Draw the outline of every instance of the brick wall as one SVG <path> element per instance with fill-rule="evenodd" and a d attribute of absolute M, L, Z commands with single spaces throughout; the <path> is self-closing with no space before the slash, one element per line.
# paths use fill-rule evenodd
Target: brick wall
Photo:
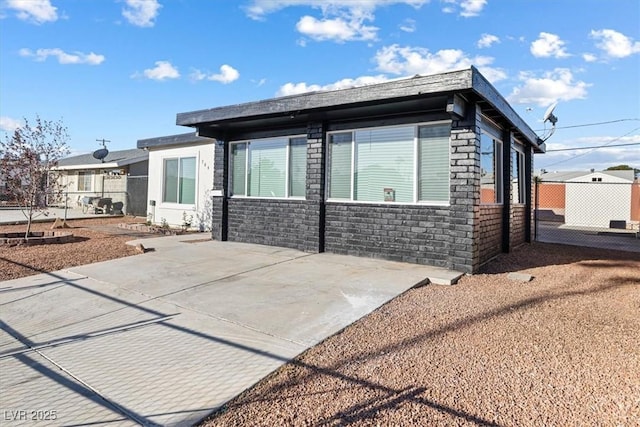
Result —
<path fill-rule="evenodd" d="M 480 263 L 484 263 L 503 251 L 502 250 L 502 216 L 503 206 L 489 206 L 480 206 L 479 240 Z"/>
<path fill-rule="evenodd" d="M 313 251 L 314 243 L 317 247 L 317 234 L 318 222 L 317 204 L 310 203 L 302 200 L 281 200 L 232 198 L 228 202 L 228 240 L 249 243 L 286 247 L 306 251 Z"/>
<path fill-rule="evenodd" d="M 414 206 L 370 204 L 344 204 L 329 202 L 326 207 L 325 244 L 326 251 L 341 254 L 379 258 L 444 267 L 449 267 L 450 234 L 449 229 L 449 208 Z"/>
<path fill-rule="evenodd" d="M 511 207 L 511 215 L 510 222 L 511 220 L 510 235 L 510 247 L 512 248 L 525 242 L 525 220 L 526 206 L 522 205 L 517 205 Z"/>

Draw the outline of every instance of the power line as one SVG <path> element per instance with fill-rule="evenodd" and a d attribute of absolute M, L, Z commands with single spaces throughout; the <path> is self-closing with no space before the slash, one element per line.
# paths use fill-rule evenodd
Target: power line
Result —
<path fill-rule="evenodd" d="M 566 126 L 556 127 L 556 129 L 568 129 L 572 128 L 585 127 L 601 125 L 608 124 L 623 122 L 628 121 L 640 121 L 640 119 L 638 118 L 626 118 L 624 119 L 620 119 L 609 121 L 589 123 L 576 125 L 572 125 Z M 538 129 L 534 131 L 537 132 L 545 131 L 547 129 Z"/>
<path fill-rule="evenodd" d="M 638 130 L 640 130 L 640 127 L 638 127 L 625 134 L 611 140 L 610 142 L 599 147 L 590 149 L 590 150 L 583 153 L 577 154 L 574 156 L 568 159 L 564 159 L 554 163 L 545 166 L 545 168 L 576 159 L 577 158 L 586 155 L 599 148 L 609 147 L 612 143 L 617 141 L 633 133 Z"/>
<path fill-rule="evenodd" d="M 613 147 L 618 147 L 627 146 L 640 145 L 640 141 L 635 143 L 629 143 L 621 144 L 607 145 L 595 146 L 585 147 L 573 148 L 553 149 L 549 149 L 545 151 L 547 152 L 571 151 L 589 149 L 594 149 L 608 147 L 606 148 Z"/>

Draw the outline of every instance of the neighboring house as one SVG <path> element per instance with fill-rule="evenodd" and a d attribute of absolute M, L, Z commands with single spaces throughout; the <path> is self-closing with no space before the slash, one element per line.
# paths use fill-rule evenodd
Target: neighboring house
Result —
<path fill-rule="evenodd" d="M 380 258 L 445 267 L 470 273 L 499 253 L 531 240 L 533 152 L 544 153 L 544 143 L 476 68 L 466 70 L 400 80 L 356 88 L 305 94 L 178 114 L 176 124 L 196 128 L 198 136 L 215 138 L 215 155 L 200 158 L 197 163 L 214 160 L 212 235 L 216 239 L 289 247 L 311 252 L 327 252 Z M 185 150 L 193 144 L 187 141 L 181 144 Z"/>
<path fill-rule="evenodd" d="M 609 228 L 612 221 L 619 223 L 623 221 L 630 226 L 640 221 L 640 183 L 634 179 L 634 170 L 593 171 L 587 172 L 578 171 L 560 172 L 547 172 L 539 175 L 538 196 L 538 206 L 541 220 L 549 219 L 558 221 L 570 226 Z"/>
<path fill-rule="evenodd" d="M 211 230 L 211 191 L 213 184 L 214 139 L 199 137 L 192 133 L 138 140 L 137 147 L 149 151 L 148 205 L 147 209 L 148 217 L 155 225 L 165 223 L 171 226 L 182 226 L 189 222 L 190 227 L 205 230 Z"/>
<path fill-rule="evenodd" d="M 112 151 L 102 161 L 95 158 L 91 153 L 69 157 L 59 160 L 58 166 L 53 169 L 60 172 L 60 183 L 67 196 L 68 207 L 86 207 L 87 200 L 101 198 L 109 201 L 108 207 L 111 212 L 146 216 L 148 154 L 145 150 L 137 149 L 128 150 Z M 58 204 L 64 204 L 64 200 L 54 202 Z"/>

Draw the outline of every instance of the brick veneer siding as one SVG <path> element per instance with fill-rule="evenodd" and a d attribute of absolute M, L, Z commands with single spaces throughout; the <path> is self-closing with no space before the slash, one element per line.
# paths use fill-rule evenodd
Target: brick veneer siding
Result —
<path fill-rule="evenodd" d="M 484 263 L 491 259 L 502 251 L 501 245 L 502 241 L 502 217 L 503 207 L 490 205 L 480 207 L 480 222 L 479 226 L 480 254 L 480 264 Z"/>
<path fill-rule="evenodd" d="M 448 267 L 450 263 L 449 259 L 450 239 L 449 224 L 450 208 L 442 208 L 418 206 L 370 204 L 344 204 L 328 202 L 326 208 L 325 239 L 325 251 L 341 254 L 379 258 L 444 267 Z"/>
<path fill-rule="evenodd" d="M 518 245 L 525 243 L 526 239 L 525 232 L 525 218 L 526 206 L 522 205 L 517 205 L 511 207 L 511 215 L 510 222 L 511 220 L 510 233 L 510 247 L 512 248 Z"/>
<path fill-rule="evenodd" d="M 305 251 L 313 251 L 313 242 L 317 242 L 317 223 L 318 213 L 313 204 L 300 200 L 280 200 L 231 198 L 228 205 L 228 240 L 234 241 L 292 248 Z"/>

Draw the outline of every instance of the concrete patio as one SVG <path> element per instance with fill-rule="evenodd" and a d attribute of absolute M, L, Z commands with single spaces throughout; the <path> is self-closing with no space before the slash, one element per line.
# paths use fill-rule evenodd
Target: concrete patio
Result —
<path fill-rule="evenodd" d="M 415 285 L 429 282 L 452 283 L 459 273 L 417 265 L 328 254 L 310 254 L 283 248 L 204 240 L 202 234 L 141 240 L 145 247 L 155 249 L 140 255 L 0 283 L 0 373 L 0 407 L 12 425 L 32 425 L 32 411 L 50 418 L 41 425 L 191 425 L 297 355 Z"/>

